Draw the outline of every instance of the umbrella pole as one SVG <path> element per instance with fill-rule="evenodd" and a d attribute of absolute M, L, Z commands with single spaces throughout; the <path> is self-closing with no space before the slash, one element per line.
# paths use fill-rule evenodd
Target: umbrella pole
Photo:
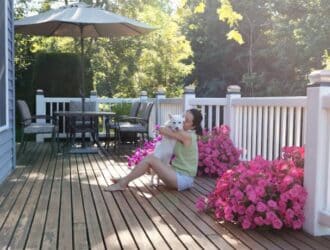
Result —
<path fill-rule="evenodd" d="M 85 68 L 84 63 L 84 46 L 83 31 L 83 27 L 84 26 L 80 25 L 80 40 L 81 52 L 80 57 L 81 75 L 81 83 L 82 101 L 82 110 L 84 113 L 85 109 L 85 77 L 84 72 Z"/>
<path fill-rule="evenodd" d="M 84 66 L 84 46 L 83 31 L 83 27 L 84 26 L 80 25 L 80 41 L 81 51 L 80 58 L 81 76 L 81 83 L 82 101 L 82 112 L 86 111 L 85 110 L 85 87 Z M 85 147 L 85 134 L 84 130 L 85 122 L 85 118 L 83 114 L 82 117 L 82 125 L 83 129 L 82 134 L 82 147 Z"/>

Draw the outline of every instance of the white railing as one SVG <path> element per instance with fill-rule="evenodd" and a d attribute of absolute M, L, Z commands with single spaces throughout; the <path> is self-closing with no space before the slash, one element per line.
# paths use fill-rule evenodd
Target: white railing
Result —
<path fill-rule="evenodd" d="M 249 160 L 258 155 L 270 160 L 278 157 L 283 146 L 301 146 L 305 144 L 306 114 L 305 116 L 306 97 L 277 97 L 241 98 L 240 94 L 234 95 L 228 94 L 226 98 L 197 98 L 192 94 L 186 104 L 186 106 L 199 108 L 204 116 L 202 127 L 210 130 L 214 127 L 224 124 L 228 125 L 231 129 L 231 136 L 236 146 L 242 150 L 242 160 Z M 164 93 L 157 93 L 155 99 L 148 99 L 146 96 L 138 98 L 103 98 L 97 97 L 96 93 L 92 92 L 91 96 L 85 99 L 88 101 L 96 101 L 98 110 L 111 111 L 113 106 L 132 102 L 142 100 L 154 101 L 155 105 L 150 118 L 149 125 L 149 135 L 153 136 L 154 128 L 156 124 L 164 124 L 168 119 L 168 114 L 179 114 L 189 107 L 184 107 L 186 95 L 182 98 L 165 98 Z M 70 100 L 80 100 L 80 98 L 56 98 L 44 97 L 41 93 L 37 97 L 37 114 L 45 114 L 52 115 L 57 111 L 61 111 L 68 110 Z M 66 135 L 65 127 L 66 129 L 65 119 L 59 119 L 60 138 L 64 138 Z M 100 120 L 102 126 L 100 129 L 100 137 L 105 136 L 105 127 L 104 120 Z M 40 135 L 39 140 L 50 137 L 50 135 Z"/>
<path fill-rule="evenodd" d="M 165 123 L 169 118 L 169 115 L 172 114 L 182 114 L 183 112 L 183 107 L 182 98 L 167 98 L 165 99 L 159 99 L 156 107 L 157 111 L 157 116 L 156 123 L 160 125 Z"/>
<path fill-rule="evenodd" d="M 41 115 L 48 115 L 53 116 L 55 112 L 60 111 L 68 111 L 70 101 L 81 101 L 81 98 L 77 97 L 45 97 L 42 90 L 38 90 L 36 97 L 36 114 Z M 138 98 L 109 98 L 97 97 L 95 92 L 92 91 L 90 97 L 86 97 L 84 101 L 92 101 L 97 102 L 96 109 L 102 111 L 112 111 L 115 104 L 117 108 L 121 108 L 117 106 L 123 105 L 127 103 L 131 103 L 135 101 L 148 100 L 145 96 L 141 96 Z M 67 135 L 66 127 L 66 121 L 60 116 L 58 121 L 59 129 L 59 137 L 64 139 Z M 105 128 L 105 119 L 100 120 L 101 124 L 101 128 L 99 130 L 99 136 L 104 137 L 106 133 Z M 36 141 L 42 141 L 47 138 L 51 138 L 51 134 L 42 134 L 37 136 Z M 81 136 L 78 133 L 77 137 Z"/>
<path fill-rule="evenodd" d="M 266 97 L 262 98 L 239 98 L 232 100 L 235 116 L 234 125 L 232 125 L 233 134 L 232 138 L 236 146 L 243 150 L 242 159 L 249 160 L 258 155 L 270 160 L 278 158 L 282 147 L 287 146 L 301 146 L 305 144 L 306 112 L 305 113 L 306 101 L 306 97 Z"/>
<path fill-rule="evenodd" d="M 224 124 L 224 109 L 227 105 L 227 99 L 225 98 L 194 98 L 196 99 L 191 99 L 189 102 L 190 105 L 200 109 L 203 116 L 203 120 L 202 127 L 207 129 L 210 130 L 214 127 L 219 125 Z"/>

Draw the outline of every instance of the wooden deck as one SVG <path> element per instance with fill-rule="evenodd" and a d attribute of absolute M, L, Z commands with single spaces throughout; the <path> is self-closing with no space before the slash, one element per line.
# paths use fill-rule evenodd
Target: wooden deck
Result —
<path fill-rule="evenodd" d="M 24 155 L 18 158 L 16 171 L 0 186 L 0 248 L 20 249 L 24 248 L 35 249 L 119 249 L 269 249 L 330 249 L 330 237 L 313 237 L 301 231 L 297 232 L 289 230 L 276 231 L 242 230 L 237 226 L 227 223 L 216 223 L 209 215 L 196 213 L 194 204 L 196 197 L 211 191 L 215 181 L 208 178 L 197 178 L 194 188 L 188 191 L 180 192 L 167 190 L 162 187 L 158 189 L 149 187 L 150 176 L 146 176 L 134 181 L 126 191 L 113 193 L 102 192 L 102 189 L 111 183 L 110 178 L 125 175 L 128 171 L 125 158 L 125 148 L 119 153 L 81 155 L 59 154 L 52 154 L 48 144 L 35 144 L 29 143 Z"/>

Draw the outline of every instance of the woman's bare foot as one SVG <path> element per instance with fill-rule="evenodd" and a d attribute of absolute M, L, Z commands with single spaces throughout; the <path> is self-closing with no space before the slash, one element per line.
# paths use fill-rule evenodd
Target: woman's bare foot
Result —
<path fill-rule="evenodd" d="M 110 180 L 114 183 L 118 183 L 121 179 L 122 178 L 113 178 Z"/>
<path fill-rule="evenodd" d="M 113 178 L 115 179 L 111 179 L 113 183 L 113 184 L 105 188 L 104 187 L 104 191 L 109 192 L 118 191 L 122 191 L 126 189 L 128 187 L 126 186 L 122 186 L 120 183 L 121 178 Z"/>

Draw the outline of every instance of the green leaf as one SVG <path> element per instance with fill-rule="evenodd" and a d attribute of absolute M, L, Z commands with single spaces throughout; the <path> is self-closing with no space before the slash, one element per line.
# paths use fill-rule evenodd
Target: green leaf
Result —
<path fill-rule="evenodd" d="M 241 45 L 244 44 L 244 39 L 243 41 L 242 35 L 236 30 L 234 29 L 232 30 L 226 34 L 227 38 L 227 40 L 233 40 L 237 42 L 237 43 Z"/>
<path fill-rule="evenodd" d="M 201 1 L 198 5 L 198 6 L 195 7 L 194 12 L 195 14 L 200 13 L 204 13 L 205 9 L 205 3 Z"/>

